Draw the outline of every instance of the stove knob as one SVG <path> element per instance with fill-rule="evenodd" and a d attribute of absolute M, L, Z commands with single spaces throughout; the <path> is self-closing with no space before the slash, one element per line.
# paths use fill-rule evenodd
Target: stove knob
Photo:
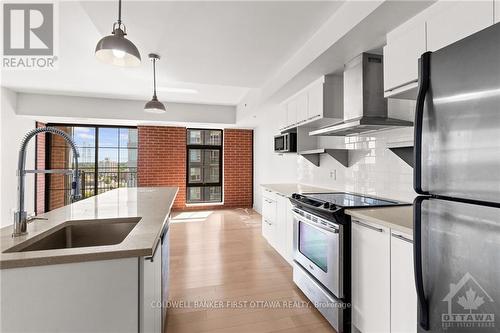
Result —
<path fill-rule="evenodd" d="M 323 205 L 323 208 L 327 209 L 330 208 L 330 204 L 327 202 L 326 201 Z"/>
<path fill-rule="evenodd" d="M 332 204 L 330 207 L 330 211 L 331 209 L 332 211 L 336 209 L 336 206 Z"/>
<path fill-rule="evenodd" d="M 298 194 L 294 193 L 292 195 L 293 200 L 294 199 L 298 199 Z"/>

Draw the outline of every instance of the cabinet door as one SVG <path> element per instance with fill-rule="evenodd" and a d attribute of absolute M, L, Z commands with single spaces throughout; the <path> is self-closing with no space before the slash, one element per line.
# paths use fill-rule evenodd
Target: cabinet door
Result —
<path fill-rule="evenodd" d="M 426 42 L 425 23 L 422 19 L 417 21 L 408 23 L 406 25 L 387 35 L 387 45 L 383 48 L 384 60 L 384 92 L 389 93 L 396 89 L 413 83 L 415 86 L 418 79 L 418 60 L 423 53 L 426 52 Z"/>
<path fill-rule="evenodd" d="M 280 253 L 282 257 L 286 258 L 286 248 L 285 250 L 286 237 L 287 210 L 288 206 L 287 203 L 288 199 L 282 194 L 278 193 L 276 205 L 276 211 L 277 209 L 276 216 L 275 231 L 275 235 L 273 247 Z"/>
<path fill-rule="evenodd" d="M 294 234 L 293 216 L 292 209 L 293 207 L 289 199 L 287 199 L 287 208 L 285 226 L 285 231 L 286 235 L 285 242 L 285 249 L 286 259 L 291 265 L 293 262 L 293 232 Z"/>
<path fill-rule="evenodd" d="M 140 293 L 141 297 L 140 314 L 140 332 L 148 333 L 151 332 L 162 332 L 162 315 L 161 310 L 162 292 L 161 281 L 162 271 L 161 267 L 162 257 L 162 251 L 160 248 L 160 241 L 152 258 L 140 257 Z"/>
<path fill-rule="evenodd" d="M 278 112 L 278 129 L 281 130 L 287 127 L 288 126 L 287 119 L 287 104 L 281 104 L 279 109 Z"/>
<path fill-rule="evenodd" d="M 435 13 L 427 19 L 427 46 L 430 51 L 435 51 L 483 29 L 494 23 L 493 12 L 493 0 L 486 1 L 456 1 L 450 2 L 446 1 L 440 2 L 435 5 Z"/>
<path fill-rule="evenodd" d="M 412 236 L 398 232 L 392 231 L 391 244 L 391 333 L 404 333 L 417 332 L 417 299 L 414 280 L 413 259 L 413 253 Z"/>
<path fill-rule="evenodd" d="M 321 81 L 311 86 L 307 93 L 309 94 L 307 99 L 308 105 L 308 119 L 318 118 L 323 116 L 323 82 Z"/>
<path fill-rule="evenodd" d="M 352 324 L 363 333 L 378 332 L 390 332 L 390 233 L 388 228 L 361 221 L 352 220 L 352 229 Z"/>
<path fill-rule="evenodd" d="M 495 0 L 494 5 L 494 10 L 495 18 L 494 22 L 496 23 L 500 22 L 500 0 Z"/>
<path fill-rule="evenodd" d="M 297 98 L 297 122 L 298 124 L 303 123 L 308 120 L 308 96 L 307 92 L 302 92 Z"/>
<path fill-rule="evenodd" d="M 262 233 L 269 243 L 273 244 L 274 242 L 275 229 L 276 211 L 276 201 L 268 198 L 269 197 L 263 196 L 262 213 Z"/>
<path fill-rule="evenodd" d="M 287 122 L 288 126 L 291 126 L 296 124 L 297 122 L 297 100 L 295 99 L 293 99 L 287 103 Z"/>

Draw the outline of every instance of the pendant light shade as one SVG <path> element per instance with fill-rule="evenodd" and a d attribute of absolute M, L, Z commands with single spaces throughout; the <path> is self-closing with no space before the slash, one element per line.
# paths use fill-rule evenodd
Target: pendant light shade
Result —
<path fill-rule="evenodd" d="M 126 28 L 121 21 L 121 0 L 119 0 L 119 4 L 118 21 L 113 24 L 113 29 L 112 34 L 104 37 L 96 44 L 95 53 L 96 58 L 105 63 L 106 63 L 118 66 L 127 67 L 138 66 L 141 61 L 141 57 L 137 48 L 130 40 L 126 39 Z"/>
<path fill-rule="evenodd" d="M 163 103 L 160 102 L 157 97 L 156 92 L 156 61 L 160 59 L 159 55 L 155 54 L 149 54 L 149 58 L 151 59 L 153 66 L 153 95 L 152 99 L 145 104 L 144 110 L 145 112 L 154 113 L 163 113 L 167 110 Z"/>

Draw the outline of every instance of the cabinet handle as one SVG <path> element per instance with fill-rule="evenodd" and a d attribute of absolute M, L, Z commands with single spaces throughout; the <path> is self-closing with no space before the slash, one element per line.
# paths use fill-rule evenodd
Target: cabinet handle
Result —
<path fill-rule="evenodd" d="M 407 242 L 413 244 L 413 240 L 406 237 L 402 235 L 398 234 L 392 233 L 392 236 L 399 239 Z"/>
<path fill-rule="evenodd" d="M 385 231 L 381 228 L 379 228 L 369 225 L 370 224 L 366 224 L 356 220 L 353 220 L 353 222 L 359 225 L 373 230 L 378 232 L 382 232 Z"/>
<path fill-rule="evenodd" d="M 399 88 L 403 87 L 412 83 L 414 83 L 418 82 L 418 79 L 413 79 L 415 80 L 411 80 L 398 85 L 391 88 L 387 90 L 384 91 L 386 92 L 391 92 Z"/>
<path fill-rule="evenodd" d="M 268 224 L 268 225 L 272 225 L 272 223 L 266 219 L 264 219 L 264 222 Z"/>

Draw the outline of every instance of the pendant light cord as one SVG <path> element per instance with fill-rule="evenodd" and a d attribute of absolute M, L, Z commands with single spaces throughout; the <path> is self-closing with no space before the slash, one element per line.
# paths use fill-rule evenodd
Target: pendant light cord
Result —
<path fill-rule="evenodd" d="M 121 8 L 122 2 L 123 1 L 119 0 L 118 9 L 118 25 L 120 28 L 121 24 Z"/>
<path fill-rule="evenodd" d="M 154 91 L 153 98 L 157 98 L 156 91 L 156 69 L 155 64 L 157 59 L 153 58 L 152 61 L 153 59 L 153 85 Z"/>

